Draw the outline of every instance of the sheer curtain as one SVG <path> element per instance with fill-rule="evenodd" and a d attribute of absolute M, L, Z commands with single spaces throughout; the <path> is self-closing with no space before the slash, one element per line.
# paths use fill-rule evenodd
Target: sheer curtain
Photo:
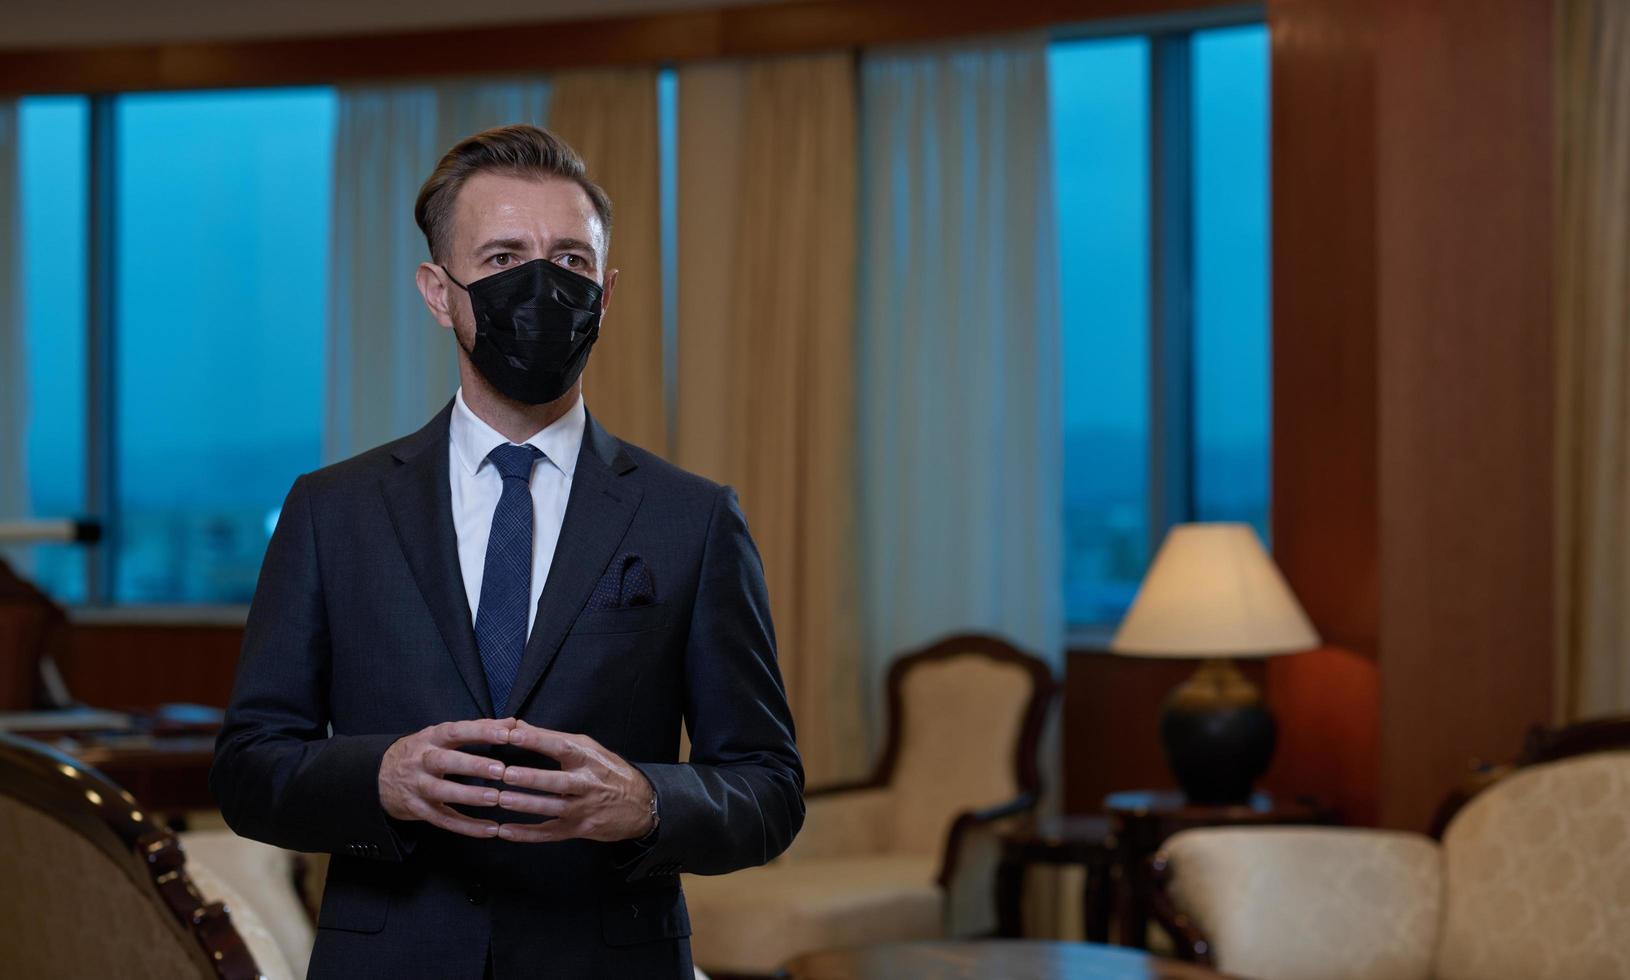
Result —
<path fill-rule="evenodd" d="M 24 309 L 22 291 L 21 209 L 18 162 L 20 150 L 18 111 L 15 101 L 0 100 L 0 519 L 21 517 L 28 511 L 24 435 L 27 419 L 28 397 Z"/>
<path fill-rule="evenodd" d="M 951 631 L 982 630 L 1000 634 L 1057 664 L 1061 656 L 1063 619 L 1058 276 L 1049 148 L 1046 41 L 1037 35 L 972 46 L 879 51 L 861 62 L 861 260 L 858 346 L 861 543 L 869 695 L 874 695 L 893 656 Z"/>
<path fill-rule="evenodd" d="M 329 365 L 324 459 L 339 460 L 417 430 L 450 398 L 458 383 L 454 340 L 427 312 L 414 283 L 414 270 L 429 254 L 412 215 L 416 192 L 442 154 L 458 139 L 488 127 L 517 122 L 545 123 L 550 99 L 549 83 L 540 78 L 341 88 L 336 132 L 330 287 Z"/>
<path fill-rule="evenodd" d="M 679 464 L 737 488 L 764 561 L 776 625 L 779 655 L 809 780 L 814 785 L 862 776 L 868 762 L 861 704 L 854 540 L 854 309 L 856 134 L 854 62 L 846 53 L 688 66 L 678 77 L 679 395 L 677 449 Z"/>
<path fill-rule="evenodd" d="M 1630 9 L 1615 0 L 1569 0 L 1561 4 L 1558 95 L 1560 184 L 1557 262 L 1558 389 L 1559 613 L 1558 661 L 1562 672 L 1560 715 L 1569 719 L 1630 711 Z"/>

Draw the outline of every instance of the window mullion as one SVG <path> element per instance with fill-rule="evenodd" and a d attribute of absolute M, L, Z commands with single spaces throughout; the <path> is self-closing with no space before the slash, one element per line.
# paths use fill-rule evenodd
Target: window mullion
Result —
<path fill-rule="evenodd" d="M 1193 183 L 1191 33 L 1157 34 L 1151 38 L 1150 83 L 1150 137 L 1151 387 L 1149 522 L 1151 553 L 1156 549 L 1171 525 L 1195 518 L 1193 449 L 1194 441 Z"/>
<path fill-rule="evenodd" d="M 112 602 L 115 586 L 117 541 L 115 344 L 117 307 L 115 294 L 116 96 L 101 95 L 90 98 L 88 242 L 86 377 L 86 503 L 90 516 L 102 525 L 101 541 L 88 549 L 86 595 L 90 605 Z"/>

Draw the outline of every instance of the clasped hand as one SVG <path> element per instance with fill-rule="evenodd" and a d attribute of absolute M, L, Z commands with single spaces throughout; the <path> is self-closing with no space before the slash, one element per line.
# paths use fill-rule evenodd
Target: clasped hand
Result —
<path fill-rule="evenodd" d="M 610 841 L 641 838 L 652 829 L 652 786 L 641 772 L 588 736 L 550 731 L 514 718 L 449 722 L 431 726 L 395 741 L 385 753 L 379 775 L 379 798 L 386 813 L 397 820 L 425 822 L 462 836 L 532 842 L 584 839 Z M 513 745 L 557 760 L 559 770 L 522 767 L 461 751 L 459 747 L 478 744 Z M 451 804 L 486 806 L 555 818 L 538 823 L 504 823 L 469 817 L 452 809 Z M 455 775 L 500 781 L 506 788 L 465 784 L 446 778 Z"/>

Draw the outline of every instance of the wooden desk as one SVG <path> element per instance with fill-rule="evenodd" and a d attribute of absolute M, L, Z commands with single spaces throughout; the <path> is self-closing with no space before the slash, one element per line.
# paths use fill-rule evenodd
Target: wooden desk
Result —
<path fill-rule="evenodd" d="M 208 787 L 208 773 L 212 763 L 215 737 L 220 725 L 220 710 L 188 705 L 166 706 L 155 712 L 115 717 L 125 719 L 119 726 L 75 727 L 82 715 L 64 711 L 61 727 L 46 727 L 40 724 L 13 733 L 40 742 L 91 766 L 131 794 L 142 808 L 171 818 L 195 810 L 213 810 L 216 806 Z"/>
<path fill-rule="evenodd" d="M 1003 940 L 975 940 L 889 944 L 813 953 L 798 957 L 783 968 L 780 975 L 787 980 L 993 980 L 1209 980 L 1219 980 L 1225 976 L 1206 968 L 1155 957 L 1143 952 L 1086 943 Z"/>

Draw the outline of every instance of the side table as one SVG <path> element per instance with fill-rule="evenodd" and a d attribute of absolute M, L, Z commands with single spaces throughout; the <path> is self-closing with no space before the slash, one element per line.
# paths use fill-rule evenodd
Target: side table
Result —
<path fill-rule="evenodd" d="M 1105 812 L 1110 819 L 1116 844 L 1115 864 L 1121 879 L 1119 894 L 1120 945 L 1146 949 L 1152 887 L 1150 860 L 1166 839 L 1183 830 L 1201 827 L 1334 823 L 1334 812 L 1314 798 L 1301 797 L 1280 801 L 1265 793 L 1255 793 L 1247 805 L 1190 805 L 1181 792 L 1141 790 L 1110 794 L 1105 800 Z"/>
<path fill-rule="evenodd" d="M 997 936 L 1016 940 L 1022 937 L 1022 899 L 1025 871 L 1031 864 L 1082 865 L 1087 869 L 1083 893 L 1084 935 L 1089 942 L 1108 942 L 1112 891 L 1111 872 L 1117 846 L 1111 818 L 1104 815 L 1075 815 L 1060 817 L 1042 817 L 1021 829 L 1003 835 L 1001 856 L 996 875 Z"/>

